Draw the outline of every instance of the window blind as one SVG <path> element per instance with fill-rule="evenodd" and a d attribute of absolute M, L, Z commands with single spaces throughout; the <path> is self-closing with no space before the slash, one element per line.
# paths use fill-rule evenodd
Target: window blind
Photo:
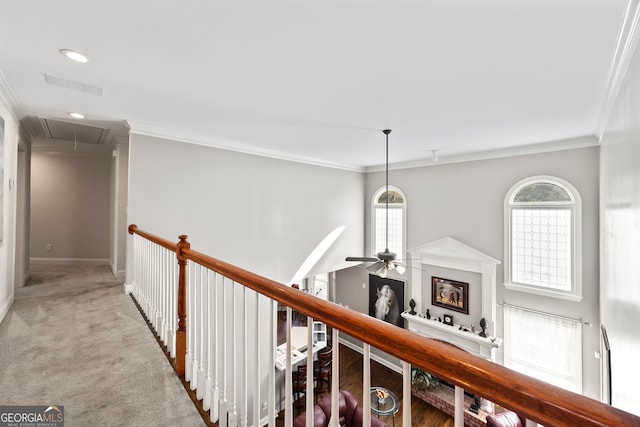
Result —
<path fill-rule="evenodd" d="M 509 368 L 565 389 L 579 393 L 582 391 L 582 326 L 579 321 L 558 316 L 525 309 L 505 304 L 503 308 L 504 318 L 504 365 Z"/>

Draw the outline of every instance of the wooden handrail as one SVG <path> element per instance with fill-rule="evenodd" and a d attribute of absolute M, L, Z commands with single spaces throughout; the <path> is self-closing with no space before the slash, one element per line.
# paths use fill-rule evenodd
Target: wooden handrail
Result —
<path fill-rule="evenodd" d="M 333 303 L 324 301 L 300 291 L 211 257 L 187 247 L 181 250 L 182 256 L 272 299 L 382 350 L 389 354 L 432 373 L 445 380 L 546 426 L 625 426 L 640 425 L 640 418 L 634 415 L 592 399 L 551 385 L 475 356 L 455 347 L 417 334 Z M 151 235 L 130 226 L 129 231 L 147 238 Z M 165 240 L 155 237 L 154 242 Z"/>
<path fill-rule="evenodd" d="M 128 233 L 134 235 L 132 234 L 136 234 L 169 250 L 176 252 L 177 250 L 177 244 L 173 242 L 168 240 L 140 230 L 136 224 L 131 224 L 128 228 Z"/>

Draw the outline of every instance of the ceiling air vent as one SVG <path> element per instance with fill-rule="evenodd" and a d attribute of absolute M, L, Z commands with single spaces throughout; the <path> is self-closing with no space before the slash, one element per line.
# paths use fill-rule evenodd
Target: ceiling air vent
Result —
<path fill-rule="evenodd" d="M 40 118 L 43 130 L 47 138 L 75 142 L 79 142 L 93 144 L 103 144 L 107 136 L 109 130 L 106 128 L 68 122 L 52 119 L 44 118 Z"/>

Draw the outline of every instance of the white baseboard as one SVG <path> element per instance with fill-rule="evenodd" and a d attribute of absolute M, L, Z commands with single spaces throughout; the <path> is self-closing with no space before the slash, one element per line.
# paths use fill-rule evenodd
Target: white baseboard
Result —
<path fill-rule="evenodd" d="M 128 295 L 132 293 L 134 286 L 134 284 L 132 283 L 129 284 L 125 283 L 124 286 L 124 293 Z"/>
<path fill-rule="evenodd" d="M 113 263 L 112 263 L 110 259 L 108 265 L 115 279 L 116 278 L 121 279 L 125 278 L 125 275 L 126 271 L 124 270 L 116 270 Z"/>
<path fill-rule="evenodd" d="M 399 366 L 390 361 L 387 360 L 382 357 L 371 352 L 370 354 L 370 358 L 375 361 L 388 368 L 400 374 L 404 373 L 402 372 L 402 366 Z M 343 338 L 339 338 L 339 343 L 363 355 L 363 350 L 361 345 L 356 344 L 346 340 Z"/>
<path fill-rule="evenodd" d="M 16 295 L 12 292 L 9 298 L 0 308 L 0 323 L 2 322 L 12 305 L 14 301 L 14 295 Z"/>
<path fill-rule="evenodd" d="M 109 259 L 99 259 L 77 258 L 30 258 L 30 264 L 49 265 L 104 265 L 109 266 Z"/>

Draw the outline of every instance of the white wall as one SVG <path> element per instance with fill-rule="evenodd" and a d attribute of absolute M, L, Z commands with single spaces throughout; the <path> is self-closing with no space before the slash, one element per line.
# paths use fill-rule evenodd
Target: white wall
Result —
<path fill-rule="evenodd" d="M 599 399 L 599 365 L 593 354 L 599 350 L 598 318 L 598 147 L 540 154 L 448 164 L 390 171 L 389 182 L 404 192 L 407 200 L 407 248 L 413 248 L 449 236 L 501 261 L 504 259 L 504 199 L 512 185 L 524 178 L 536 175 L 550 175 L 559 177 L 573 184 L 580 193 L 583 203 L 583 290 L 584 300 L 580 303 L 552 299 L 505 289 L 503 284 L 503 265 L 499 265 L 497 271 L 497 301 L 530 308 L 592 322 L 594 327 L 583 327 L 583 394 Z M 366 280 L 366 270 L 356 267 L 354 272 L 337 274 L 336 300 L 357 308 L 359 300 L 368 298 L 368 290 L 361 287 Z M 370 200 L 376 190 L 384 185 L 384 172 L 367 173 L 365 200 Z M 370 206 L 367 205 L 367 230 L 370 230 Z M 480 318 L 469 317 L 468 322 L 478 325 Z M 410 292 L 405 292 L 405 307 L 411 297 Z M 423 281 L 424 286 L 430 286 L 430 278 Z M 406 272 L 404 277 L 408 282 L 411 276 Z M 501 334 L 501 321 L 496 330 Z M 370 237 L 367 233 L 367 246 Z"/>
<path fill-rule="evenodd" d="M 0 322 L 4 318 L 10 307 L 14 298 L 15 268 L 16 226 L 16 213 L 17 199 L 16 194 L 18 146 L 19 140 L 19 124 L 10 108 L 10 103 L 3 88 L 5 83 L 0 73 L 0 115 L 4 120 L 4 154 L 2 158 L 4 172 L 3 187 L 4 202 L 2 206 L 3 236 L 0 246 Z"/>
<path fill-rule="evenodd" d="M 128 216 L 129 223 L 135 223 L 142 229 L 176 242 L 179 234 L 187 234 L 192 247 L 204 253 L 281 282 L 289 281 L 307 256 L 324 237 L 341 224 L 347 227 L 315 269 L 321 273 L 345 267 L 344 254 L 361 252 L 363 238 L 363 178 L 360 173 L 274 159 L 134 134 L 130 138 L 130 166 Z"/>
<path fill-rule="evenodd" d="M 601 322 L 607 328 L 611 349 L 613 397 L 612 404 L 627 411 L 640 415 L 640 400 L 638 396 L 638 356 L 640 352 L 640 224 L 640 51 L 636 48 L 627 76 L 608 119 L 601 143 L 601 236 L 601 283 L 600 296 Z"/>
<path fill-rule="evenodd" d="M 30 251 L 32 262 L 95 262 L 107 264 L 109 258 L 110 190 L 110 173 L 111 155 L 91 155 L 53 154 L 33 151 L 31 167 L 31 220 Z M 47 244 L 52 244 L 52 250 L 47 252 Z"/>

